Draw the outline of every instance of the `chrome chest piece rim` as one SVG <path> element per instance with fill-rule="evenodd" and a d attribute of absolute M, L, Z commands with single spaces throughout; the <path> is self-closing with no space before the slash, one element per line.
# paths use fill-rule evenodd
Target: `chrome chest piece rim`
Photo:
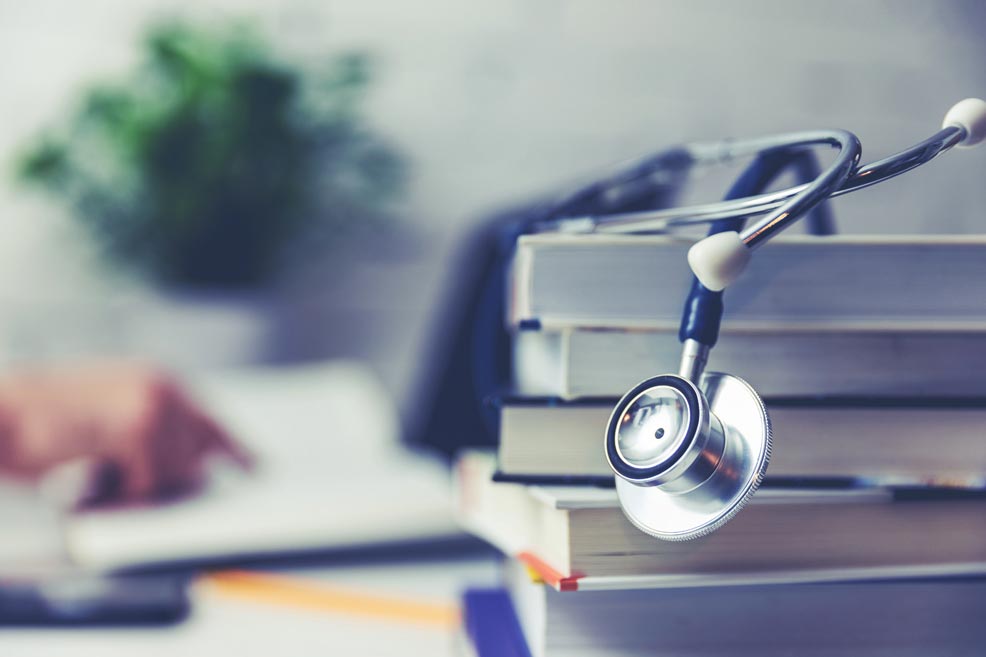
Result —
<path fill-rule="evenodd" d="M 646 380 L 627 393 L 614 408 L 606 433 L 606 455 L 616 475 L 616 488 L 623 512 L 638 529 L 657 538 L 678 541 L 693 539 L 713 532 L 731 519 L 746 503 L 762 482 L 770 456 L 771 444 L 770 422 L 762 401 L 752 387 L 739 377 L 710 371 L 701 378 L 700 387 L 677 375 L 663 375 Z"/>

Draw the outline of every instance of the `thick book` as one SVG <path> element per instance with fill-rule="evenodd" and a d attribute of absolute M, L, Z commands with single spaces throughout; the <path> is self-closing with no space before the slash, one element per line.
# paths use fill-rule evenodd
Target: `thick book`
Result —
<path fill-rule="evenodd" d="M 767 405 L 772 425 L 773 445 L 767 480 L 851 480 L 890 485 L 920 485 L 931 484 L 972 487 L 986 486 L 986 400 L 967 401 L 924 399 L 846 400 L 831 404 L 808 400 L 767 400 Z M 507 398 L 500 401 L 500 438 L 497 452 L 499 475 L 507 480 L 612 482 L 613 475 L 604 455 L 603 438 L 616 398 L 569 401 L 546 398 Z"/>
<path fill-rule="evenodd" d="M 634 528 L 622 513 L 614 490 L 590 487 L 531 486 L 493 481 L 494 459 L 486 453 L 466 452 L 457 463 L 458 518 L 465 528 L 504 552 L 535 568 L 546 582 L 560 590 L 571 590 L 785 583 L 930 576 L 986 574 L 986 495 L 951 491 L 925 491 L 902 499 L 885 489 L 836 490 L 760 489 L 748 506 L 729 523 L 708 536 L 685 542 L 660 541 Z"/>
<path fill-rule="evenodd" d="M 986 279 L 986 236 L 784 236 L 759 249 L 744 274 L 725 294 L 726 313 L 722 329 L 764 330 L 977 331 L 986 329 L 986 298 L 982 293 L 982 281 Z M 685 256 L 694 240 L 682 237 L 543 234 L 519 237 L 512 268 L 507 320 L 513 326 L 538 326 L 549 330 L 578 327 L 676 330 L 692 278 Z"/>
<path fill-rule="evenodd" d="M 986 324 L 981 331 L 896 331 L 785 329 L 723 332 L 710 358 L 708 369 L 733 373 L 745 379 L 764 397 L 817 396 L 883 396 L 986 397 Z M 677 369 L 682 349 L 675 330 L 592 330 L 568 328 L 556 331 L 523 330 L 513 333 L 512 384 L 516 395 L 570 397 L 619 396 L 647 377 Z"/>
<path fill-rule="evenodd" d="M 796 655 L 832 655 L 916 657 L 928 655 L 980 655 L 986 636 L 982 620 L 986 615 L 986 578 L 954 578 L 765 586 L 599 591 L 577 593 L 559 592 L 531 580 L 525 566 L 512 560 L 506 564 L 504 578 L 531 657 L 650 657 L 654 655 L 753 655 L 761 657 Z"/>

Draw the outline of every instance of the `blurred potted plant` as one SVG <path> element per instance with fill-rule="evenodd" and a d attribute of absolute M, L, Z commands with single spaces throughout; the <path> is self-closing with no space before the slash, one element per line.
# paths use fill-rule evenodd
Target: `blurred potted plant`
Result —
<path fill-rule="evenodd" d="M 26 148 L 18 164 L 18 178 L 65 202 L 110 260 L 170 290 L 222 292 L 265 289 L 285 269 L 287 253 L 298 254 L 298 244 L 313 245 L 324 255 L 355 228 L 382 220 L 403 185 L 401 156 L 369 130 L 360 118 L 360 103 L 372 78 L 367 56 L 354 52 L 333 57 L 318 76 L 279 60 L 256 33 L 244 27 L 205 29 L 174 22 L 153 27 L 143 41 L 144 59 L 135 75 L 128 82 L 96 85 L 85 94 L 80 107 L 61 128 L 44 133 Z"/>

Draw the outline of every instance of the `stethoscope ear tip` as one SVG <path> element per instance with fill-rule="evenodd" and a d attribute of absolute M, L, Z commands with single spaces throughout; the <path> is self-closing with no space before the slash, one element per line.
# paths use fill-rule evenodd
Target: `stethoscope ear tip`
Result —
<path fill-rule="evenodd" d="M 692 246 L 687 255 L 688 262 L 697 279 L 708 289 L 716 292 L 724 290 L 736 280 L 750 261 L 751 253 L 737 232 L 733 231 L 726 231 L 706 237 Z"/>
<path fill-rule="evenodd" d="M 986 101 L 978 98 L 967 98 L 955 104 L 947 113 L 943 121 L 942 127 L 956 126 L 962 128 L 966 134 L 965 138 L 956 146 L 960 148 L 967 148 L 972 147 L 986 140 Z"/>

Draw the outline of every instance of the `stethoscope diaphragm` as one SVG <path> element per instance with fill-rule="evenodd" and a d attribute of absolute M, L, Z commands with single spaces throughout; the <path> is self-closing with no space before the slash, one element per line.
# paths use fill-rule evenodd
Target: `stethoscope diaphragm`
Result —
<path fill-rule="evenodd" d="M 759 486 L 767 468 L 771 447 L 770 422 L 762 400 L 749 384 L 736 376 L 708 371 L 702 377 L 698 386 L 679 375 L 667 374 L 646 380 L 627 393 L 614 408 L 606 432 L 606 455 L 616 475 L 616 488 L 622 508 L 630 521 L 642 531 L 662 539 L 678 541 L 696 538 L 712 532 L 730 520 L 746 503 Z"/>

